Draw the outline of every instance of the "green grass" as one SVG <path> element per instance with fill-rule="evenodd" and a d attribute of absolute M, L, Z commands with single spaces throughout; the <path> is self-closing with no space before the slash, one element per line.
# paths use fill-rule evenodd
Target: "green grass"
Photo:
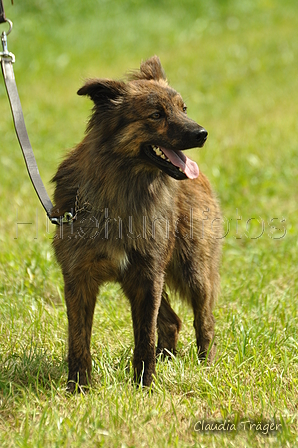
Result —
<path fill-rule="evenodd" d="M 29 134 L 44 182 L 52 194 L 50 180 L 66 150 L 81 141 L 91 103 L 75 95 L 84 78 L 93 76 L 121 78 L 126 71 L 138 67 L 141 60 L 155 54 L 159 55 L 172 85 L 181 92 L 188 105 L 189 115 L 207 128 L 210 139 L 203 150 L 190 152 L 209 178 L 220 199 L 228 233 L 225 239 L 221 273 L 222 289 L 215 311 L 218 358 L 211 368 L 197 362 L 191 311 L 174 298 L 174 307 L 184 321 L 176 359 L 158 363 L 154 392 L 139 390 L 133 386 L 131 369 L 133 338 L 129 305 L 117 285 L 107 285 L 98 298 L 92 342 L 94 387 L 86 396 L 67 397 L 65 390 L 67 375 L 67 321 L 64 302 L 62 277 L 51 250 L 52 225 L 48 229 L 46 219 L 28 178 L 14 132 L 4 86 L 0 82 L 0 336 L 0 445 L 4 447 L 91 447 L 95 446 L 218 447 L 298 446 L 298 337 L 297 333 L 298 265 L 297 224 L 298 220 L 297 71 L 298 47 L 297 34 L 298 24 L 296 0 L 223 1 L 183 0 L 74 1 L 70 2 L 38 0 L 16 1 L 15 7 L 5 0 L 6 16 L 14 20 L 14 28 L 9 38 L 9 50 L 16 54 L 15 72 Z M 281 422 L 282 430 L 268 438 L 250 430 L 205 434 L 194 431 L 194 424 L 201 419 L 235 422 L 242 420 L 261 421 L 272 419 Z"/>

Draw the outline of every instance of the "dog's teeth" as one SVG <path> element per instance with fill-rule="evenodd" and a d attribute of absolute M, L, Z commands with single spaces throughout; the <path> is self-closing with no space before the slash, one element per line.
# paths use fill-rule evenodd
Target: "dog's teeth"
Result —
<path fill-rule="evenodd" d="M 159 149 L 160 148 L 154 145 L 152 145 L 152 148 L 157 155 L 160 156 L 162 153 L 163 152 Z"/>
<path fill-rule="evenodd" d="M 183 172 L 181 168 L 178 169 L 180 170 L 178 171 Z"/>
<path fill-rule="evenodd" d="M 170 161 L 164 154 L 160 149 L 158 146 L 154 145 L 152 145 L 152 148 L 156 155 L 165 160 L 168 162 L 170 162 Z"/>

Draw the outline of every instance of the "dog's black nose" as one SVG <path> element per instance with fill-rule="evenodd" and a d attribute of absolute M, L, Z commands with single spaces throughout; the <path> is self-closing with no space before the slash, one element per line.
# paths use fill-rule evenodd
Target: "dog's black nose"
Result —
<path fill-rule="evenodd" d="M 207 138 L 208 134 L 208 132 L 203 128 L 202 128 L 198 131 L 197 136 L 197 140 L 199 145 L 202 146 L 205 142 Z"/>

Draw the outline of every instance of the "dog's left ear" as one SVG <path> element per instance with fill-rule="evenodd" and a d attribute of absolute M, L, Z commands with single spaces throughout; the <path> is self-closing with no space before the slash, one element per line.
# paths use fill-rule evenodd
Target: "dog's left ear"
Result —
<path fill-rule="evenodd" d="M 139 80 L 143 79 L 150 80 L 155 80 L 157 81 L 162 80 L 166 81 L 166 76 L 161 64 L 160 59 L 156 56 L 154 56 L 149 59 L 141 63 L 140 70 L 132 73 L 130 77 L 130 79 L 135 80 Z"/>
<path fill-rule="evenodd" d="M 93 100 L 95 104 L 102 105 L 108 102 L 114 101 L 118 99 L 124 94 L 125 88 L 125 83 L 120 81 L 116 81 L 107 79 L 92 79 L 88 80 L 84 86 L 78 90 L 77 95 L 87 95 Z"/>

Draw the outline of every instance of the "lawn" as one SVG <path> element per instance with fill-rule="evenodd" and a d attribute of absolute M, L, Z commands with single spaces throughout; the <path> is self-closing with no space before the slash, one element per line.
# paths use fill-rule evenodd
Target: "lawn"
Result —
<path fill-rule="evenodd" d="M 298 275 L 298 149 L 297 2 L 293 0 L 207 0 L 126 0 L 93 0 L 77 1 L 15 0 L 14 6 L 5 0 L 6 14 L 15 24 L 8 41 L 9 50 L 16 54 L 15 72 L 28 131 L 42 177 L 50 194 L 54 191 L 50 180 L 66 151 L 82 139 L 92 104 L 75 93 L 87 77 L 122 78 L 127 71 L 138 67 L 141 61 L 155 54 L 159 56 L 171 83 L 183 96 L 188 106 L 188 114 L 209 130 L 209 139 L 204 149 L 191 151 L 201 170 L 207 174 L 220 201 L 226 228 L 221 271 L 221 293 L 214 311 L 216 322 L 217 358 L 211 368 L 197 361 L 191 310 L 173 297 L 174 307 L 183 321 L 177 356 L 171 361 L 158 361 L 154 391 L 135 389 L 132 379 L 133 336 L 129 305 L 118 285 L 108 283 L 98 296 L 91 347 L 93 359 L 93 387 L 87 395 L 68 396 L 65 391 L 67 376 L 67 326 L 62 277 L 51 248 L 54 226 L 49 224 L 30 183 L 14 132 L 4 85 L 0 80 L 0 338 L 0 447 L 188 447 L 289 447 L 298 446 L 298 335 L 297 331 Z"/>

